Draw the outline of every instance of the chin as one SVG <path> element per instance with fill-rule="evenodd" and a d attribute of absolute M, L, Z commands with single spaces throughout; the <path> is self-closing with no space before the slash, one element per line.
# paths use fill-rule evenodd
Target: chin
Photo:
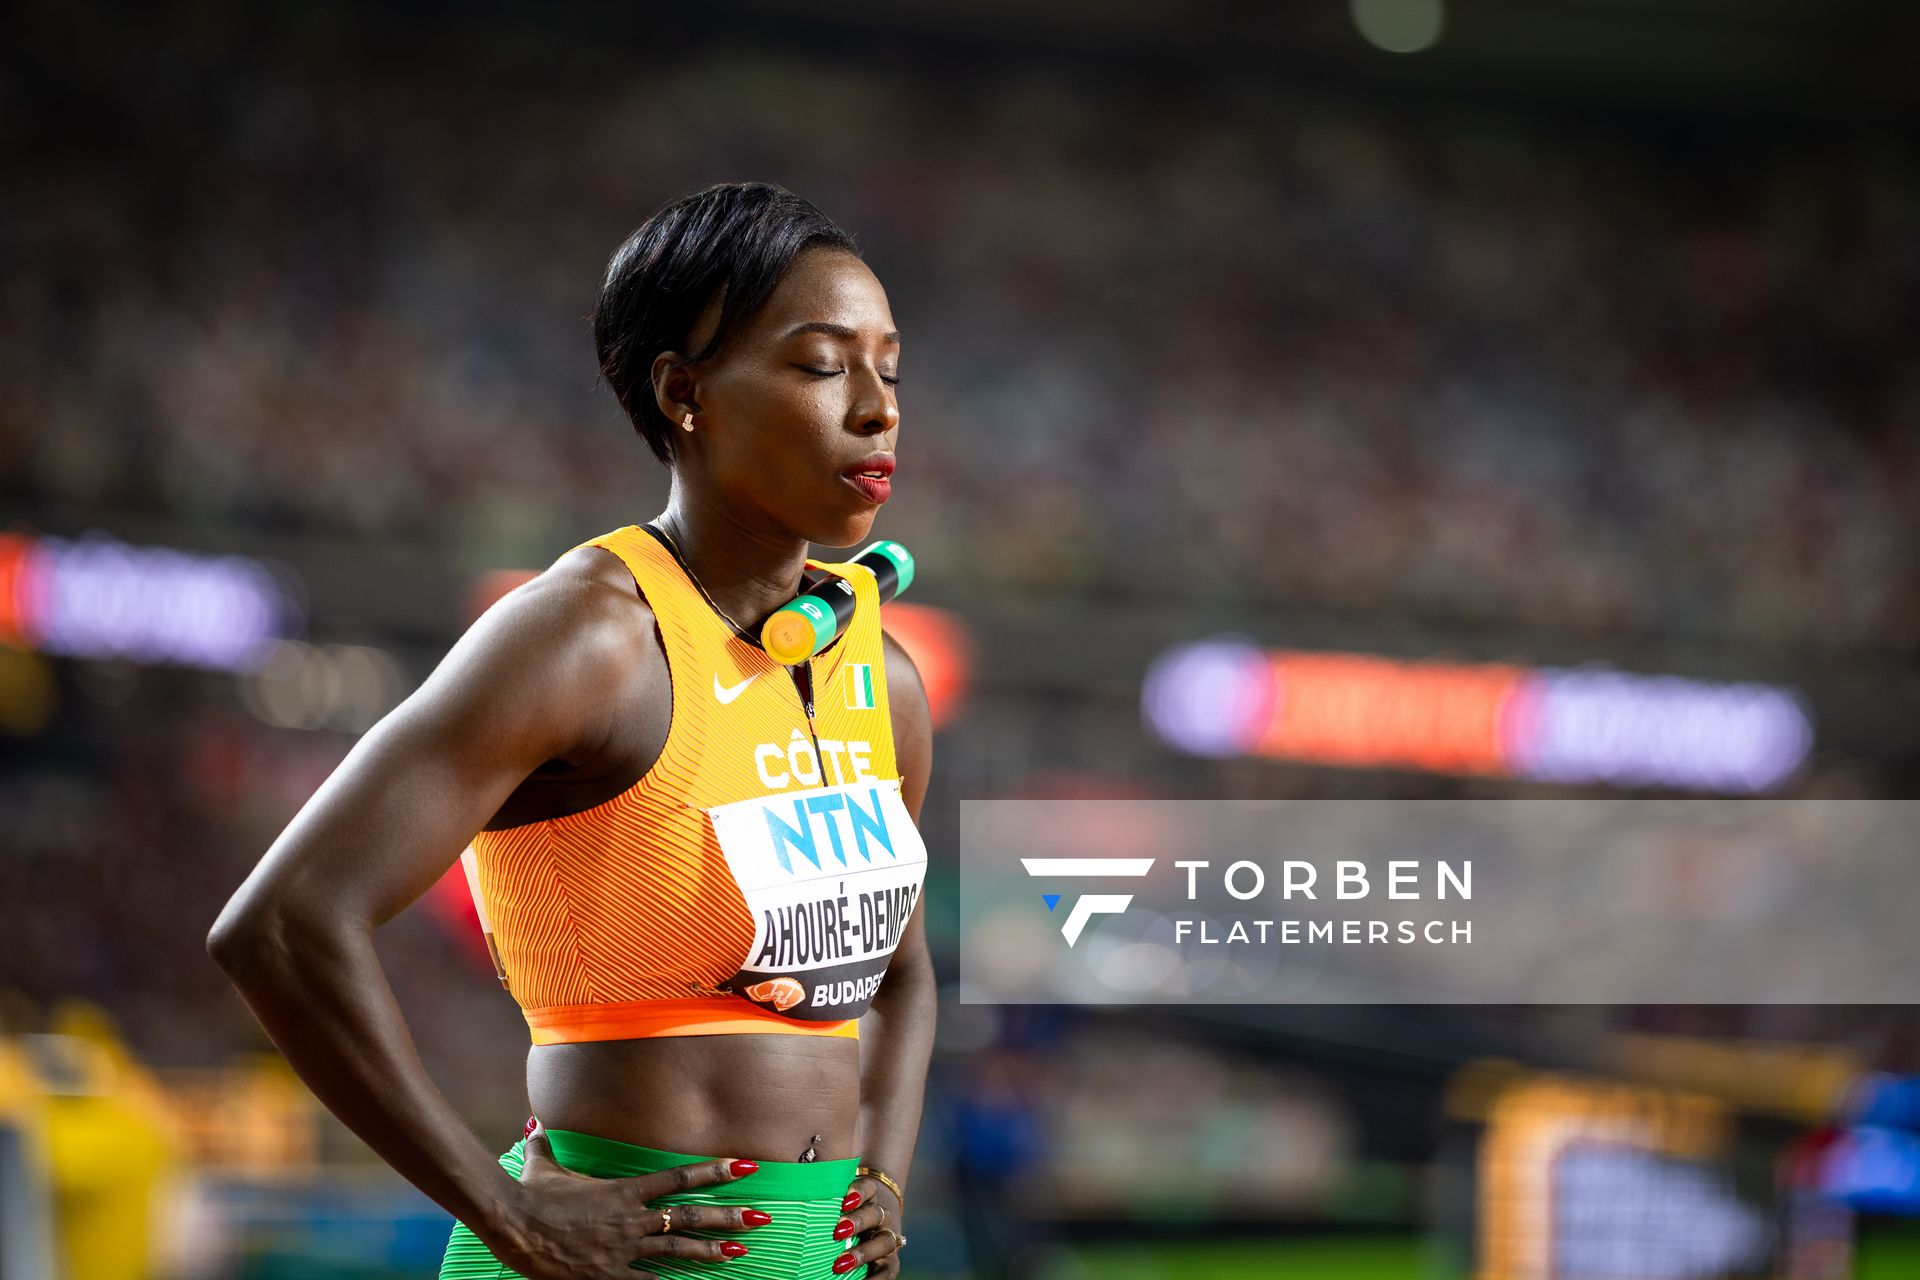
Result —
<path fill-rule="evenodd" d="M 836 548 L 856 548 L 868 542 L 877 511 L 869 510 L 822 527 L 820 532 L 810 537 L 810 541 L 822 546 Z"/>

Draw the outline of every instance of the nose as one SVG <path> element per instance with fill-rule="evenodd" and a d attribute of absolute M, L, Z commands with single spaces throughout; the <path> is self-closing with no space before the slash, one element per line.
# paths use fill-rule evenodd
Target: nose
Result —
<path fill-rule="evenodd" d="M 891 389 L 876 376 L 866 394 L 854 407 L 854 421 L 858 424 L 857 429 L 866 434 L 884 433 L 896 429 L 899 421 L 899 410 Z"/>

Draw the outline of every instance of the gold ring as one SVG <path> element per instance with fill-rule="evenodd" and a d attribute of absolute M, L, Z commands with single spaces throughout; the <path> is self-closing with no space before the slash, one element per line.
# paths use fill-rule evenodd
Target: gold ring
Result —
<path fill-rule="evenodd" d="M 896 1243 L 895 1248 L 896 1252 L 903 1248 L 907 1242 L 906 1236 L 890 1228 L 883 1227 L 879 1228 L 893 1237 Z"/>
<path fill-rule="evenodd" d="M 660 1210 L 662 1218 L 661 1234 L 669 1233 L 672 1229 L 671 1225 L 670 1208 L 662 1207 Z"/>
<path fill-rule="evenodd" d="M 887 1210 L 883 1203 L 876 1203 L 880 1213 L 880 1217 L 877 1226 L 883 1228 L 885 1227 L 887 1215 Z"/>

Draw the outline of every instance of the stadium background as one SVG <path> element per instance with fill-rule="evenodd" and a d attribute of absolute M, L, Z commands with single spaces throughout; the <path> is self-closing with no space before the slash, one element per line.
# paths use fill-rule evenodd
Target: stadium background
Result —
<path fill-rule="evenodd" d="M 1916 524 L 1920 522 L 1920 170 L 1913 147 L 1920 18 L 1910 7 L 1782 0 L 1532 3 L 842 4 L 826 12 L 728 0 L 668 14 L 621 6 L 235 5 L 214 0 L 159 15 L 29 1 L 0 47 L 0 899 L 10 907 L 0 978 L 0 1275 L 231 1277 L 431 1275 L 448 1221 L 311 1103 L 200 947 L 223 898 L 363 729 L 415 684 L 488 600 L 583 537 L 657 511 L 665 480 L 595 384 L 584 317 L 608 250 L 658 204 L 718 180 L 772 179 L 808 196 L 859 237 L 905 332 L 901 490 L 875 528 L 914 549 L 922 579 L 890 615 L 937 685 L 937 769 L 924 824 L 938 864 L 965 796 L 1473 797 L 1695 793 L 1736 741 L 1649 748 L 1572 778 L 1448 756 L 1444 714 L 1369 722 L 1366 706 L 1423 704 L 1422 682 L 1490 664 L 1767 684 L 1801 708 L 1813 738 L 1764 795 L 1909 799 L 1920 768 Z M 1912 1008 L 1193 1008 L 1114 1014 L 959 1005 L 948 992 L 914 1177 L 913 1276 L 1886 1276 L 1914 1274 L 1912 1100 L 1897 1081 L 1920 1068 Z M 485 1138 L 504 1148 L 523 1123 L 524 1025 L 487 968 L 458 873 L 376 938 L 431 1075 Z M 1261 755 L 1143 714 L 1143 684 L 1172 648 L 1226 633 L 1272 649 L 1384 659 L 1322 674 L 1388 690 L 1333 728 Z M 1656 1117 L 1643 1140 L 1540 1181 L 1519 1153 L 1541 1124 L 1592 1138 L 1623 1107 Z M 952 864 L 930 879 L 929 938 L 953 979 Z M 1524 1188 L 1565 1197 L 1548 1228 Z"/>

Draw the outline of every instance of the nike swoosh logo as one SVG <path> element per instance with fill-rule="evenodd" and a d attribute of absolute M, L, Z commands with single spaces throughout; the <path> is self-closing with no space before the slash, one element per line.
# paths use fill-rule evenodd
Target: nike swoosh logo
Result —
<path fill-rule="evenodd" d="M 713 677 L 714 682 L 713 689 L 717 701 L 723 705 L 731 704 L 757 677 L 759 673 L 755 673 L 732 687 L 723 686 L 716 671 Z"/>

